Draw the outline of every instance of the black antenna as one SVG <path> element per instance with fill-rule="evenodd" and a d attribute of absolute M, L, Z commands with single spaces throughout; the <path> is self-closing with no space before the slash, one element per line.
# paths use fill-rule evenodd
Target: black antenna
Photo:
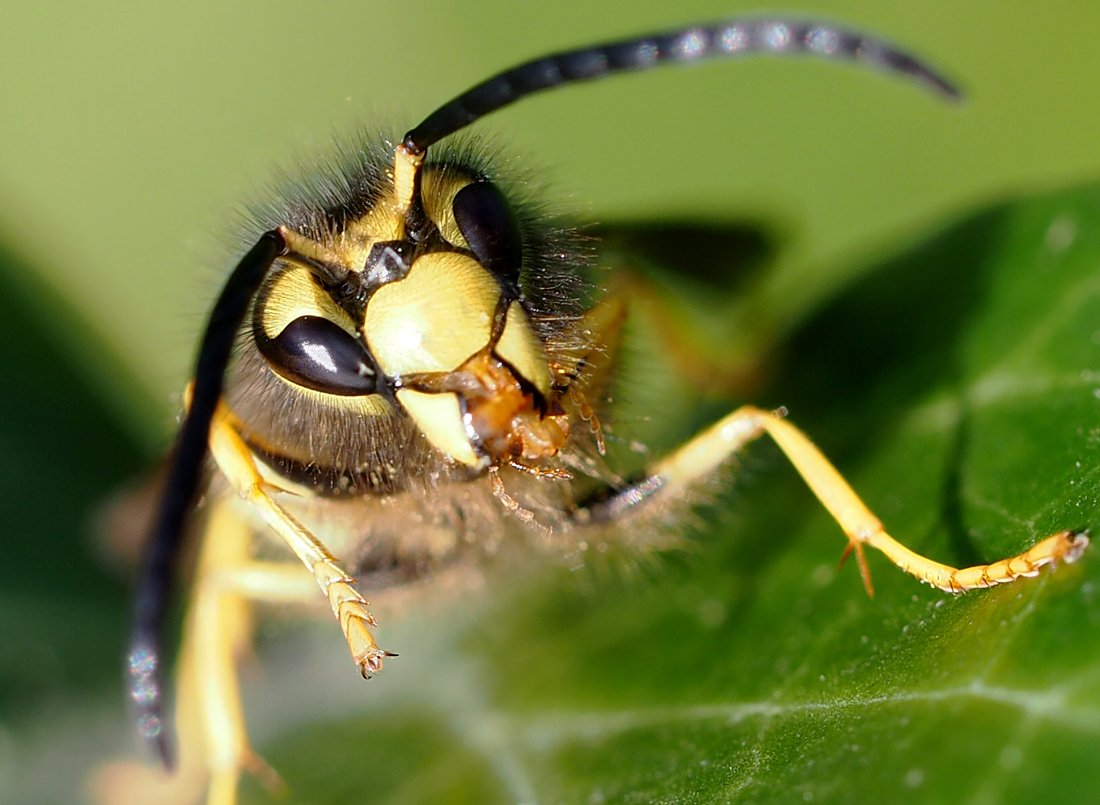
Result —
<path fill-rule="evenodd" d="M 623 72 L 645 70 L 666 63 L 681 63 L 758 54 L 805 54 L 833 60 L 854 60 L 884 71 L 904 75 L 953 100 L 962 95 L 956 86 L 918 58 L 879 39 L 819 21 L 775 19 L 749 19 L 683 28 L 549 55 L 519 65 L 494 76 L 444 104 L 404 137 L 404 147 L 413 154 L 422 154 L 428 147 L 483 117 L 533 93 L 581 81 L 594 80 Z"/>
<path fill-rule="evenodd" d="M 210 315 L 198 354 L 189 406 L 173 453 L 165 490 L 156 515 L 135 600 L 126 671 L 130 695 L 135 704 L 139 733 L 151 744 L 167 769 L 173 766 L 173 754 L 164 729 L 163 708 L 164 671 L 163 630 L 172 591 L 175 565 L 190 510 L 194 506 L 207 453 L 210 426 L 223 390 L 225 372 L 238 330 L 252 298 L 275 259 L 286 252 L 285 239 L 277 229 L 263 235 L 240 262 L 227 281 Z"/>

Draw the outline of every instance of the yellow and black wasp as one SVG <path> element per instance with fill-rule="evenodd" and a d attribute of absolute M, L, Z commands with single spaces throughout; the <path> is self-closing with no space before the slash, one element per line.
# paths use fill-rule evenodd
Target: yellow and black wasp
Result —
<path fill-rule="evenodd" d="M 173 570 L 188 519 L 202 488 L 208 454 L 216 466 L 215 487 L 233 494 L 214 496 L 199 557 L 179 672 L 180 765 L 218 802 L 233 802 L 241 770 L 264 771 L 248 744 L 234 659 L 247 634 L 242 613 L 248 602 L 327 597 L 359 674 L 380 672 L 390 653 L 365 597 L 380 574 L 415 580 L 519 542 L 559 551 L 611 541 L 630 530 L 634 544 L 660 544 L 656 512 L 686 503 L 690 492 L 750 442 L 766 434 L 776 442 L 842 529 L 870 592 L 864 547 L 874 548 L 921 581 L 954 593 L 1034 576 L 1042 566 L 1076 559 L 1088 543 L 1084 533 L 1060 531 L 1013 558 L 959 570 L 925 558 L 895 540 L 816 447 L 778 411 L 740 407 L 670 453 L 625 478 L 603 464 L 605 396 L 628 306 L 629 291 L 603 292 L 589 281 L 587 246 L 572 230 L 542 220 L 536 207 L 513 195 L 493 164 L 470 149 L 437 144 L 494 111 L 539 91 L 665 64 L 765 53 L 847 59 L 906 77 L 947 98 L 958 95 L 953 85 L 917 58 L 871 37 L 819 22 L 751 18 L 686 28 L 544 56 L 493 76 L 437 109 L 396 144 L 381 142 L 346 151 L 332 175 L 287 195 L 259 214 L 254 242 L 225 283 L 206 326 L 137 597 L 127 668 L 141 732 L 170 766 L 174 757 L 164 715 L 164 630 Z M 274 535 L 299 561 L 276 561 L 253 554 L 253 531 Z M 245 500 L 251 520 L 242 521 L 237 498 Z"/>

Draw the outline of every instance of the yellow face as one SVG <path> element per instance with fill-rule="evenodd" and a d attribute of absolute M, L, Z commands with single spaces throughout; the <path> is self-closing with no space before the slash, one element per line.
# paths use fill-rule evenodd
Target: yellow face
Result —
<path fill-rule="evenodd" d="M 392 491 L 414 466 L 438 463 L 463 472 L 478 472 L 502 461 L 543 458 L 563 448 L 569 431 L 559 420 L 547 437 L 545 421 L 559 414 L 547 334 L 562 326 L 530 311 L 521 276 L 525 235 L 502 193 L 485 178 L 449 167 L 425 166 L 416 177 L 409 206 L 398 202 L 396 190 L 381 194 L 365 212 L 349 220 L 290 234 L 294 254 L 278 260 L 256 297 L 248 333 L 258 349 L 241 351 L 229 397 L 252 447 L 276 467 L 310 464 L 316 489 L 335 486 L 362 488 L 357 476 L 385 477 L 386 482 L 369 486 Z M 405 446 L 418 439 L 426 443 L 408 453 Z"/>

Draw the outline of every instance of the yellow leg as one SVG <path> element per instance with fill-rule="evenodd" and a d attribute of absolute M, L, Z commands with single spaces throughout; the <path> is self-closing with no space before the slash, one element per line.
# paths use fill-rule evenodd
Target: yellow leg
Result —
<path fill-rule="evenodd" d="M 862 549 L 864 545 L 880 550 L 899 567 L 924 582 L 949 592 L 959 592 L 1010 582 L 1022 577 L 1033 576 L 1045 565 L 1076 560 L 1089 543 L 1086 534 L 1063 531 L 1042 540 L 1021 554 L 986 565 L 957 569 L 919 555 L 898 542 L 885 531 L 882 524 L 809 438 L 780 415 L 746 405 L 734 411 L 650 468 L 649 484 L 662 489 L 684 487 L 705 476 L 749 442 L 766 434 L 776 442 L 813 492 L 844 531 L 849 541 L 848 551 L 855 551 L 868 594 L 874 595 Z"/>
<path fill-rule="evenodd" d="M 236 662 L 248 649 L 252 631 L 249 600 L 302 600 L 301 576 L 305 575 L 297 568 L 254 562 L 250 555 L 251 532 L 226 500 L 215 506 L 204 539 L 180 671 L 180 699 L 177 709 L 181 721 L 192 717 L 191 712 L 200 714 L 205 770 L 209 775 L 207 805 L 233 805 L 242 768 L 252 773 L 272 791 L 283 787 L 278 775 L 250 748 L 241 702 Z M 191 702 L 188 688 L 198 693 Z M 181 726 L 181 742 L 187 738 Z M 298 572 L 296 580 L 287 570 Z"/>
<path fill-rule="evenodd" d="M 381 669 L 383 658 L 390 654 L 378 648 L 369 629 L 375 623 L 368 604 L 325 546 L 272 498 L 250 452 L 233 427 L 234 418 L 223 403 L 211 428 L 211 452 L 230 483 L 287 543 L 307 568 L 253 561 L 250 556 L 251 531 L 233 510 L 233 501 L 219 502 L 212 510 L 202 547 L 179 663 L 176 711 L 180 747 L 177 767 L 173 774 L 132 762 L 112 763 L 96 771 L 89 783 L 93 800 L 103 803 L 192 803 L 200 799 L 205 786 L 208 805 L 233 805 L 242 769 L 256 775 L 269 789 L 281 788 L 279 777 L 251 750 L 243 717 L 236 667 L 236 657 L 247 650 L 250 634 L 249 600 L 299 601 L 312 599 L 319 584 L 335 613 L 355 661 L 364 676 Z"/>
<path fill-rule="evenodd" d="M 208 805 L 230 805 L 235 802 L 241 769 L 251 772 L 272 791 L 282 787 L 278 776 L 251 749 L 243 717 L 236 666 L 239 656 L 247 651 L 251 634 L 250 600 L 293 602 L 313 599 L 316 593 L 312 577 L 298 566 L 252 561 L 250 554 L 251 532 L 227 499 L 215 503 L 208 519 L 196 569 L 192 595 L 185 623 L 178 667 L 175 710 L 179 748 L 176 768 L 171 773 L 136 761 L 115 762 L 97 770 L 90 783 L 93 801 L 117 805 L 155 802 L 159 805 L 183 805 L 201 801 L 205 789 Z"/>
<path fill-rule="evenodd" d="M 181 722 L 198 716 L 202 727 L 200 739 L 205 757 L 205 768 L 209 775 L 208 800 L 209 805 L 223 805 L 234 801 L 240 769 L 254 756 L 247 738 L 236 673 L 236 658 L 245 650 L 251 633 L 250 614 L 244 600 L 217 585 L 214 580 L 228 568 L 246 563 L 249 557 L 249 535 L 224 501 L 215 506 L 208 523 L 197 570 L 192 607 L 185 628 L 186 632 L 180 666 L 179 698 L 176 711 Z M 180 724 L 181 755 L 188 755 L 188 734 Z"/>
<path fill-rule="evenodd" d="M 355 580 L 340 568 L 335 558 L 322 543 L 303 525 L 271 497 L 268 485 L 260 474 L 250 450 L 233 427 L 234 417 L 223 402 L 220 407 L 211 429 L 210 447 L 219 467 L 239 494 L 251 504 L 264 520 L 287 544 L 311 573 L 325 595 L 340 625 L 354 660 L 364 678 L 381 669 L 384 657 L 393 655 L 379 648 L 370 630 L 376 624 L 368 603 L 355 587 Z"/>

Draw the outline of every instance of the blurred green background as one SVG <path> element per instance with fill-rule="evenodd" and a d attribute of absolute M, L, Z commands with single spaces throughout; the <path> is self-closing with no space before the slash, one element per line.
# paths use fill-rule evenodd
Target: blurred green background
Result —
<path fill-rule="evenodd" d="M 12 8 L 5 13 L 0 142 L 0 237 L 40 268 L 51 287 L 91 320 L 111 351 L 136 372 L 141 388 L 107 388 L 117 406 L 159 438 L 166 429 L 169 397 L 187 373 L 196 326 L 227 266 L 222 237 L 236 230 L 232 210 L 263 194 L 273 167 L 291 170 L 339 134 L 365 129 L 402 131 L 446 98 L 501 67 L 550 49 L 749 10 L 792 9 L 790 4 L 693 1 L 670 7 L 663 3 L 427 3 L 253 4 L 63 4 Z M 772 280 L 775 297 L 814 296 L 815 284 L 805 268 L 835 263 L 952 213 L 1016 190 L 1100 175 L 1099 114 L 1089 92 L 1100 66 L 1092 38 L 1100 11 L 1082 3 L 945 2 L 805 2 L 796 10 L 844 20 L 907 45 L 957 79 L 969 92 L 966 104 L 955 109 L 915 89 L 838 67 L 763 60 L 667 71 L 549 95 L 496 116 L 478 130 L 542 171 L 577 215 L 602 221 L 652 213 L 769 216 L 786 223 L 792 239 Z"/>
<path fill-rule="evenodd" d="M 1100 106 L 1093 86 L 1100 73 L 1100 7 L 1076 2 L 804 2 L 797 4 L 719 2 L 511 2 L 333 3 L 41 4 L 6 9 L 0 53 L 0 226 L 9 386 L 1 413 L 6 542 L 15 546 L 4 577 L 3 632 L 20 635 L 1 654 L 0 775 L 12 779 L 25 747 L 53 746 L 48 723 L 82 724 L 109 744 L 127 745 L 113 730 L 114 663 L 124 619 L 123 585 L 91 559 L 88 510 L 166 445 L 202 316 L 229 264 L 226 248 L 243 204 L 263 196 L 274 168 L 295 171 L 336 136 L 358 131 L 401 133 L 440 102 L 500 68 L 547 50 L 746 11 L 782 10 L 842 20 L 905 45 L 937 65 L 966 89 L 967 102 L 951 107 L 917 89 L 861 71 L 799 60 L 760 60 L 668 70 L 547 95 L 496 115 L 476 130 L 553 188 L 557 203 L 583 220 L 617 221 L 658 216 L 767 222 L 783 246 L 766 278 L 737 312 L 745 326 L 736 346 L 754 350 L 791 330 L 874 257 L 980 204 L 1020 193 L 1100 177 Z M 56 769 L 55 790 L 78 779 L 83 762 L 60 753 L 38 763 Z M 23 649 L 46 644 L 44 658 Z"/>

